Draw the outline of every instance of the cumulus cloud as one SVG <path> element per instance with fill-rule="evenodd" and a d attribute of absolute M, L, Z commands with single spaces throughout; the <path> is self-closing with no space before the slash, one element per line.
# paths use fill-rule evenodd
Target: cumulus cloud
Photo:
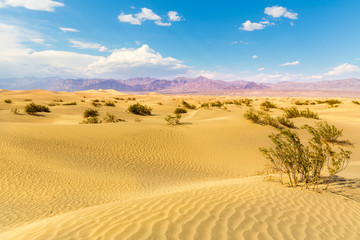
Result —
<path fill-rule="evenodd" d="M 160 16 L 153 12 L 153 10 L 146 8 L 142 8 L 140 12 L 136 14 L 126 14 L 122 13 L 118 16 L 118 20 L 121 22 L 129 23 L 135 25 L 140 25 L 145 21 L 153 21 L 156 25 L 161 26 L 171 26 L 171 22 L 173 21 L 181 21 L 181 18 L 176 11 L 169 11 L 168 14 L 169 20 L 170 22 L 164 22 L 162 18 Z"/>
<path fill-rule="evenodd" d="M 29 40 L 31 41 L 38 44 L 42 44 L 46 41 L 44 39 L 38 38 L 33 38 Z"/>
<path fill-rule="evenodd" d="M 180 60 L 170 57 L 164 57 L 159 53 L 152 49 L 147 44 L 134 49 L 130 48 L 114 49 L 106 56 L 101 56 L 86 54 L 82 54 L 74 52 L 53 50 L 37 51 L 25 46 L 30 39 L 35 39 L 39 34 L 17 26 L 0 23 L 0 30 L 2 37 L 2 44 L 0 44 L 0 75 L 4 77 L 22 77 L 29 76 L 46 77 L 51 76 L 74 77 L 91 77 L 128 78 L 136 76 L 143 77 L 147 76 L 160 77 L 169 77 L 188 72 L 189 67 L 183 64 Z M 95 49 L 100 51 L 107 49 L 101 44 L 70 40 L 73 47 L 85 49 Z"/>
<path fill-rule="evenodd" d="M 100 44 L 96 43 L 91 43 L 85 42 L 74 40 L 70 40 L 68 41 L 72 44 L 70 46 L 75 48 L 86 49 L 95 49 L 101 52 L 104 52 L 109 50 L 104 46 Z"/>
<path fill-rule="evenodd" d="M 70 28 L 59 27 L 60 30 L 64 32 L 79 32 L 79 30 L 78 29 Z"/>
<path fill-rule="evenodd" d="M 275 18 L 286 17 L 284 18 L 294 19 L 292 20 L 298 19 L 298 13 L 291 12 L 287 10 L 287 8 L 279 6 L 274 6 L 270 7 L 266 7 L 264 13 Z"/>
<path fill-rule="evenodd" d="M 169 20 L 172 21 L 181 21 L 181 17 L 177 14 L 179 13 L 175 11 L 169 11 L 168 14 Z"/>
<path fill-rule="evenodd" d="M 259 23 L 253 22 L 252 22 L 249 20 L 245 21 L 247 22 L 242 23 L 242 27 L 238 28 L 245 31 L 263 30 L 266 26 L 266 24 Z"/>
<path fill-rule="evenodd" d="M 23 7 L 31 10 L 35 10 L 52 12 L 54 11 L 56 7 L 62 7 L 65 5 L 62 3 L 57 1 L 49 0 L 0 0 L 0 8 L 11 7 Z"/>
<path fill-rule="evenodd" d="M 300 64 L 300 61 L 296 61 L 292 62 L 287 62 L 283 64 L 281 64 L 279 65 L 283 67 L 286 66 L 294 66 Z"/>
<path fill-rule="evenodd" d="M 360 68 L 358 66 L 349 64 L 350 63 L 344 63 L 334 68 L 330 71 L 325 74 L 325 75 L 330 76 L 344 75 L 360 71 Z"/>
<path fill-rule="evenodd" d="M 253 59 L 257 59 L 259 57 L 257 55 L 253 55 L 252 57 Z"/>

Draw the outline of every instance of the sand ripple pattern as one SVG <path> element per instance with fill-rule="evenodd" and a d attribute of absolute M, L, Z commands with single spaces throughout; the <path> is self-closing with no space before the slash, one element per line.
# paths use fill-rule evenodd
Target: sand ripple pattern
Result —
<path fill-rule="evenodd" d="M 270 239 L 360 239 L 360 204 L 329 193 L 320 194 L 312 191 L 286 188 L 277 184 L 262 181 L 259 177 L 241 179 L 227 180 L 200 184 L 189 189 L 139 200 L 114 203 L 83 209 L 46 219 L 8 231 L 0 235 L 1 239 L 126 239 Z"/>

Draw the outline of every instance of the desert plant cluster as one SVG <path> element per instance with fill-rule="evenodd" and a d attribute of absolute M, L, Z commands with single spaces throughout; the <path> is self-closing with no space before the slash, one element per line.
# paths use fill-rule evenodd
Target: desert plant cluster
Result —
<path fill-rule="evenodd" d="M 339 142 L 337 140 L 342 134 L 342 130 L 338 130 L 335 126 L 330 125 L 326 122 L 320 122 L 314 127 L 307 125 L 301 126 L 311 135 L 311 139 L 305 145 L 300 138 L 297 132 L 288 129 L 282 130 L 278 133 L 272 134 L 268 136 L 272 143 L 271 147 L 259 149 L 268 160 L 270 169 L 275 173 L 279 174 L 281 183 L 287 182 L 291 187 L 295 187 L 301 184 L 307 188 L 313 186 L 314 188 L 323 183 L 328 183 L 334 175 L 346 168 L 350 159 L 351 152 L 337 146 Z"/>
<path fill-rule="evenodd" d="M 33 102 L 29 104 L 24 107 L 24 111 L 28 114 L 30 115 L 34 115 L 38 113 L 39 112 L 44 112 L 48 113 L 51 112 L 49 108 L 49 107 L 41 105 L 36 104 Z"/>

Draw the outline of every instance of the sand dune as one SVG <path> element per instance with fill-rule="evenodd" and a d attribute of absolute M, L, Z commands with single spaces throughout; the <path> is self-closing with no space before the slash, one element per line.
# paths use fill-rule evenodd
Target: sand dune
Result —
<path fill-rule="evenodd" d="M 360 239 L 360 203 L 342 196 L 329 193 L 319 193 L 309 190 L 291 189 L 272 182 L 262 181 L 263 177 L 251 177 L 263 170 L 265 162 L 257 148 L 270 144 L 267 137 L 275 129 L 252 124 L 242 116 L 248 107 L 229 105 L 227 110 L 215 108 L 192 110 L 185 114 L 182 120 L 189 124 L 174 127 L 165 124 L 164 117 L 173 112 L 183 98 L 197 106 L 200 102 L 231 99 L 229 97 L 148 95 L 129 95 L 110 90 L 77 92 L 73 93 L 34 90 L 30 91 L 1 91 L 0 98 L 0 168 L 0 239 Z M 351 99 L 344 99 L 341 106 L 336 108 L 320 105 L 310 106 L 324 119 L 344 129 L 344 136 L 354 143 L 352 161 L 342 176 L 354 178 L 359 176 L 360 149 L 356 146 L 360 143 L 360 106 L 351 103 Z M 114 124 L 82 125 L 78 124 L 82 119 L 82 112 L 91 106 L 90 100 L 95 98 L 106 101 L 114 101 L 114 97 L 123 98 L 116 103 L 116 107 L 100 106 L 101 117 L 108 111 L 127 121 Z M 28 104 L 24 99 L 28 99 L 41 104 L 48 104 L 60 99 L 64 102 L 77 101 L 77 106 L 58 105 L 51 107 L 52 112 L 39 117 L 22 114 L 23 105 Z M 151 117 L 137 116 L 126 112 L 127 107 L 134 102 L 145 103 L 154 109 Z M 291 106 L 291 99 L 275 98 L 271 100 L 282 106 Z M 296 119 L 296 126 L 306 123 L 312 124 L 314 120 Z M 10 109 L 20 108 L 20 115 L 10 114 Z M 265 98 L 260 98 L 253 104 L 257 108 Z M 2 103 L 7 98 L 13 99 L 13 104 Z M 281 110 L 274 110 L 272 114 L 280 114 Z M 304 130 L 298 130 L 301 136 L 305 135 Z"/>

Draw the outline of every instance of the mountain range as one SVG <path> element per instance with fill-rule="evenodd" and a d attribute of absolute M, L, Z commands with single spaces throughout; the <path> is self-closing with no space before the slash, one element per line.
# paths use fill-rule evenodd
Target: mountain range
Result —
<path fill-rule="evenodd" d="M 170 93 L 187 93 L 191 94 L 202 93 L 218 93 L 244 91 L 322 91 L 351 92 L 360 92 L 360 79 L 347 79 L 327 81 L 307 82 L 290 82 L 268 83 L 258 83 L 250 81 L 245 81 L 241 80 L 235 81 L 212 80 L 201 76 L 196 78 L 189 78 L 181 77 L 170 80 L 152 78 L 148 77 L 144 78 L 134 78 L 126 80 L 104 79 L 72 79 L 50 78 L 42 78 L 0 79 L 0 88 L 15 90 L 42 89 L 56 91 L 80 91 L 94 89 L 113 89 L 122 92 L 147 92 Z"/>

